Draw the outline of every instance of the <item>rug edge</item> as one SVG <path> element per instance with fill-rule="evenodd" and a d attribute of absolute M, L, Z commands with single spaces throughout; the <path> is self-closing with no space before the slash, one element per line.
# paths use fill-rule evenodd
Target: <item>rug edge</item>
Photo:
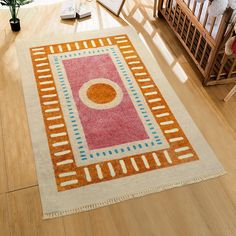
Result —
<path fill-rule="evenodd" d="M 223 167 L 222 168 L 221 170 L 217 170 L 216 173 L 211 175 L 198 177 L 191 180 L 177 182 L 172 184 L 153 187 L 150 188 L 142 191 L 128 194 L 121 197 L 112 198 L 108 200 L 99 202 L 100 203 L 85 205 L 87 206 L 79 207 L 74 209 L 70 209 L 65 211 L 61 211 L 48 213 L 43 213 L 43 220 L 52 219 L 57 217 L 61 217 L 73 214 L 84 212 L 103 207 L 119 203 L 124 201 L 133 199 L 156 193 L 175 188 L 185 186 L 192 184 L 199 183 L 204 181 L 209 180 L 226 175 L 227 173 Z"/>

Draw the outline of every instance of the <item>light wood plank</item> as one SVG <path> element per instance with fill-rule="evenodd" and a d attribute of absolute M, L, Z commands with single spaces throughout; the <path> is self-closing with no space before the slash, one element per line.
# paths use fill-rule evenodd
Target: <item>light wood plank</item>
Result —
<path fill-rule="evenodd" d="M 16 73 L 16 71 L 5 74 L 5 78 L 8 79 L 3 102 L 1 107 L 2 121 L 2 128 L 4 140 L 4 149 L 6 154 L 5 157 L 7 169 L 8 183 L 8 187 L 10 191 L 30 186 L 37 184 L 35 172 L 35 167 L 32 150 L 30 138 L 28 130 L 27 120 L 24 105 L 21 88 L 18 80 L 16 81 L 12 80 L 11 78 L 15 79 L 11 73 Z M 3 69 L 6 70 L 6 67 Z M 16 78 L 19 79 L 19 76 Z"/>
<path fill-rule="evenodd" d="M 26 112 L 25 112 L 23 95 L 20 81 L 19 68 L 19 64 L 16 58 L 16 54 L 14 46 L 14 41 L 16 37 L 16 34 L 8 34 L 6 29 L 4 40 L 0 41 L 0 52 L 2 65 L 0 70 L 2 75 L 0 82 L 1 94 L 1 105 L 0 107 L 2 135 L 4 140 L 4 149 L 8 182 L 8 187 L 10 191 L 28 186 L 34 185 L 37 183 L 35 174 L 34 163 L 27 122 Z M 9 63 L 11 66 L 9 69 Z"/>
<path fill-rule="evenodd" d="M 214 86 L 206 88 L 206 90 L 210 97 L 214 102 L 215 105 L 230 125 L 235 132 L 236 132 L 236 124 L 235 120 L 236 108 L 236 96 L 233 96 L 227 103 L 223 102 L 222 102 L 225 97 L 231 90 L 234 85 L 229 84 L 229 85 L 218 86 Z"/>
<path fill-rule="evenodd" d="M 3 139 L 2 131 L 1 120 L 1 112 L 0 115 L 0 194 L 3 193 L 7 192 L 7 182 L 6 167 L 5 158 Z M 1 103 L 0 101 L 0 105 L 1 107 Z"/>
<path fill-rule="evenodd" d="M 135 235 L 139 236 L 146 235 L 155 235 L 160 236 L 164 234 L 167 235 L 174 235 L 173 227 L 169 224 L 169 220 L 167 215 L 162 211 L 163 207 L 160 203 L 156 204 L 152 199 L 153 194 L 146 197 L 148 198 L 141 198 L 129 201 L 123 202 L 121 204 L 112 206 L 112 210 L 113 216 L 118 227 L 123 234 L 124 235 L 128 235 L 130 236 Z"/>
<path fill-rule="evenodd" d="M 106 235 L 110 235 L 119 236 L 120 234 L 120 228 L 117 228 L 113 219 L 112 218 L 112 214 L 110 210 L 110 207 L 103 207 L 90 212 L 90 219 L 94 235 L 101 236 Z"/>
<path fill-rule="evenodd" d="M 233 235 L 236 231 L 236 213 L 234 203 L 229 199 L 227 191 L 225 191 L 224 182 L 223 177 L 220 182 L 216 179 L 204 182 L 203 183 L 194 185 L 192 188 L 193 197 L 197 200 L 198 204 L 197 205 L 198 210 L 200 210 L 202 217 L 207 224 L 210 231 L 212 235 L 216 236 L 227 235 Z M 224 208 L 224 211 L 220 210 Z"/>
<path fill-rule="evenodd" d="M 94 235 L 93 232 L 93 227 L 91 223 L 90 218 L 89 212 L 83 212 L 85 213 L 75 214 L 63 217 L 63 221 L 65 226 L 65 231 L 66 235 L 75 236 L 77 236 L 79 231 L 81 236 L 90 236 Z"/>
<path fill-rule="evenodd" d="M 9 222 L 8 219 L 9 219 L 8 217 L 7 200 L 6 194 L 0 194 L 0 235 L 6 236 L 10 236 Z"/>
<path fill-rule="evenodd" d="M 75 214 L 70 216 L 64 217 L 65 231 L 67 235 L 77 235 L 79 231 L 83 236 L 97 235 L 96 236 L 112 235 L 117 236 L 121 235 L 122 229 L 118 228 L 117 229 L 116 222 L 113 218 L 113 215 L 110 207 L 104 207 L 102 208 L 96 209 L 92 211 L 78 214 Z"/>
<path fill-rule="evenodd" d="M 31 236 L 64 236 L 65 234 L 62 219 L 60 218 L 49 220 L 42 220 L 42 212 L 39 195 L 38 187 L 34 187 L 26 189 L 20 190 L 8 194 L 9 223 L 11 231 L 11 235 L 18 236 L 18 235 Z"/>

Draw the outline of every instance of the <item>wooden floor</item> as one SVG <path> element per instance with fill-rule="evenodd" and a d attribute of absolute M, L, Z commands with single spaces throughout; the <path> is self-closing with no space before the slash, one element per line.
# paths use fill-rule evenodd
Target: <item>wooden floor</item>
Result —
<path fill-rule="evenodd" d="M 221 101 L 233 85 L 204 88 L 201 84 L 201 76 L 166 23 L 162 20 L 154 20 L 152 16 L 152 0 L 127 0 L 122 15 L 122 19 L 115 18 L 102 7 L 93 2 L 93 17 L 89 20 L 78 22 L 70 21 L 61 23 L 59 17 L 60 4 L 36 7 L 21 10 L 20 15 L 23 30 L 18 34 L 10 32 L 8 22 L 9 16 L 8 11 L 0 10 L 1 23 L 0 30 L 0 236 L 14 235 L 31 236 L 37 235 L 42 236 L 66 235 L 73 236 L 95 235 L 100 236 L 147 236 L 152 235 L 211 236 L 236 236 L 236 96 L 227 103 Z M 30 140 L 19 72 L 20 64 L 25 61 L 18 62 L 14 46 L 16 39 L 36 37 L 53 36 L 57 34 L 71 34 L 75 32 L 100 29 L 120 26 L 128 24 L 133 25 L 156 58 L 167 78 L 224 166 L 228 174 L 222 177 L 196 184 L 170 190 L 84 213 L 43 221 L 33 155 Z"/>

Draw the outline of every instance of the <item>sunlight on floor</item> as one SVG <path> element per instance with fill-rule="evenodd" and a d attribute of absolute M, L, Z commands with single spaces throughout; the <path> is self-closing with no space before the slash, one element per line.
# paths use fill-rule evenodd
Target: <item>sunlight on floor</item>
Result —
<path fill-rule="evenodd" d="M 144 28 L 149 35 L 151 35 L 152 34 L 154 30 L 152 26 L 148 20 L 147 20 L 144 25 Z"/>
<path fill-rule="evenodd" d="M 186 73 L 179 62 L 178 63 L 178 58 L 174 55 L 172 53 L 168 46 L 168 45 L 165 41 L 157 31 L 152 21 L 156 21 L 153 17 L 153 11 L 152 4 L 148 1 L 142 1 L 142 4 L 139 5 L 135 11 L 134 10 L 135 5 L 133 0 L 127 1 L 124 6 L 122 17 L 129 25 L 131 24 L 135 27 L 139 34 L 140 38 L 143 42 L 148 50 L 153 55 L 152 51 L 149 46 L 145 38 L 145 32 L 146 32 L 151 39 L 158 50 L 162 55 L 164 59 L 168 64 L 170 68 L 176 76 L 180 81 L 181 83 L 185 83 L 188 79 L 188 77 Z M 132 19 L 133 20 L 137 21 L 137 24 L 132 23 Z M 140 30 L 140 27 L 146 31 L 143 33 L 143 30 Z M 162 59 L 160 57 L 157 61 Z"/>
<path fill-rule="evenodd" d="M 153 17 L 153 9 L 149 7 L 144 7 L 145 10 L 147 14 L 149 19 L 152 19 Z"/>
<path fill-rule="evenodd" d="M 181 82 L 184 83 L 188 80 L 188 76 L 187 75 L 180 64 L 177 62 L 176 62 L 172 69 Z"/>
<path fill-rule="evenodd" d="M 150 5 L 150 0 L 143 0 L 141 1 L 143 5 L 151 6 Z M 154 1 L 153 0 L 153 2 L 154 2 Z"/>
<path fill-rule="evenodd" d="M 32 0 L 32 2 L 28 4 L 22 6 L 20 6 L 24 8 L 25 6 L 25 8 L 30 7 L 41 5 L 45 5 L 56 4 L 61 2 L 65 0 Z"/>
<path fill-rule="evenodd" d="M 143 35 L 141 34 L 143 33 L 140 33 L 138 34 L 141 40 L 146 47 L 147 49 L 150 53 L 150 55 L 151 53 L 154 58 L 154 56 L 152 52 L 145 39 Z"/>
<path fill-rule="evenodd" d="M 109 12 L 107 10 L 101 9 L 100 14 L 101 12 L 102 28 L 104 29 L 116 27 L 120 27 L 122 25 L 117 21 L 119 20 L 116 20 L 114 16 Z"/>
<path fill-rule="evenodd" d="M 142 23 L 142 22 L 144 19 L 144 17 L 139 9 L 137 9 L 133 15 L 133 17 L 138 23 Z"/>
<path fill-rule="evenodd" d="M 132 0 L 128 0 L 130 1 L 126 1 L 126 3 L 125 3 L 123 8 L 122 11 L 124 11 L 126 15 L 130 15 L 129 14 L 133 9 L 135 6 L 135 2 Z"/>
<path fill-rule="evenodd" d="M 154 43 L 162 54 L 168 64 L 170 65 L 174 62 L 174 58 L 170 52 L 169 51 L 166 45 L 158 33 L 157 32 L 153 38 L 153 41 Z"/>
<path fill-rule="evenodd" d="M 185 83 L 188 79 L 188 77 L 181 65 L 177 62 L 175 60 L 173 56 L 172 56 L 164 42 L 158 34 L 157 33 L 154 37 L 155 39 L 156 45 L 158 49 L 162 54 L 164 58 L 165 58 L 169 65 L 171 70 L 172 70 L 180 81 L 180 82 Z M 148 50 L 152 55 L 154 58 L 154 56 L 143 35 L 141 34 L 143 33 L 139 33 L 139 36 L 142 41 Z"/>

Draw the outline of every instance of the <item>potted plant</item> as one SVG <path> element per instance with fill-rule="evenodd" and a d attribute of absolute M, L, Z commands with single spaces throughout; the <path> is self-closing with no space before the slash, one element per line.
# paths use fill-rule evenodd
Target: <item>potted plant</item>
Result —
<path fill-rule="evenodd" d="M 27 4 L 32 1 L 26 0 L 0 0 L 0 4 L 4 6 L 8 6 L 9 7 L 12 18 L 9 20 L 11 27 L 12 31 L 16 32 L 19 31 L 20 31 L 20 19 L 18 18 L 17 17 L 20 6 L 23 5 Z"/>

